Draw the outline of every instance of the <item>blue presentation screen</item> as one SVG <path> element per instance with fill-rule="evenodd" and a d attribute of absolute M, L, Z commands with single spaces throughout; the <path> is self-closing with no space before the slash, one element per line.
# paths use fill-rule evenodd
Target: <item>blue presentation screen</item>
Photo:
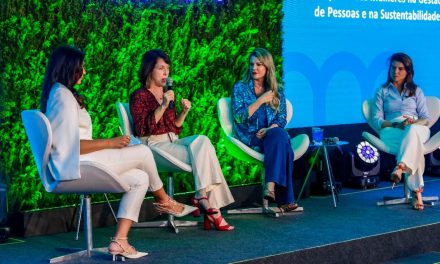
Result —
<path fill-rule="evenodd" d="M 396 52 L 405 52 L 413 59 L 415 72 L 414 81 L 422 88 L 426 95 L 439 96 L 440 82 L 440 0 L 285 0 L 283 7 L 284 14 L 283 27 L 283 79 L 287 98 L 293 103 L 294 117 L 288 127 L 302 127 L 360 123 L 364 122 L 361 112 L 361 104 L 364 99 L 373 97 L 375 90 L 386 81 L 389 55 Z"/>

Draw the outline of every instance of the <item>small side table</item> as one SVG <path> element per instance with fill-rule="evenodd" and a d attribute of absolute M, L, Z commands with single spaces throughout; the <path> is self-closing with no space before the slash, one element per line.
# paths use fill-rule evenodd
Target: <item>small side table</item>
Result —
<path fill-rule="evenodd" d="M 324 156 L 325 169 L 327 173 L 330 184 L 331 193 L 332 193 L 333 202 L 335 209 L 337 206 L 337 201 L 339 201 L 338 197 L 338 193 L 334 185 L 335 180 L 334 180 L 331 163 L 329 157 L 327 147 L 336 147 L 340 148 L 340 146 L 350 143 L 346 141 L 339 141 L 336 143 L 323 143 L 318 145 L 313 143 L 308 146 L 317 150 L 312 159 L 312 162 L 308 171 L 300 192 L 298 196 L 298 202 L 302 194 L 311 174 L 311 172 L 317 160 L 319 153 L 322 152 Z"/>

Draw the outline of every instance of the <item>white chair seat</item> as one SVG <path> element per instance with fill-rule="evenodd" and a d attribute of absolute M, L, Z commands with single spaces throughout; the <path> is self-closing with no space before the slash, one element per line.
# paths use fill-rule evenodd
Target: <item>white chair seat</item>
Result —
<path fill-rule="evenodd" d="M 178 159 L 170 154 L 166 152 L 161 149 L 154 146 L 149 146 L 153 153 L 157 168 L 159 172 L 192 172 L 192 168 L 190 165 L 183 162 Z"/>
<path fill-rule="evenodd" d="M 368 132 L 363 132 L 362 135 L 363 138 L 374 146 L 380 150 L 389 154 L 395 155 L 397 154 L 393 152 L 390 147 L 385 144 L 381 139 Z"/>
<path fill-rule="evenodd" d="M 120 193 L 128 191 L 130 188 L 126 183 L 119 181 L 120 178 L 107 168 L 101 164 L 95 162 L 89 161 L 85 162 L 83 160 L 80 164 L 81 178 L 77 180 L 69 181 L 63 181 L 59 182 L 56 188 L 51 193 L 62 193 L 81 194 L 104 193 Z M 121 175 L 122 176 L 125 174 L 131 173 L 131 170 Z"/>

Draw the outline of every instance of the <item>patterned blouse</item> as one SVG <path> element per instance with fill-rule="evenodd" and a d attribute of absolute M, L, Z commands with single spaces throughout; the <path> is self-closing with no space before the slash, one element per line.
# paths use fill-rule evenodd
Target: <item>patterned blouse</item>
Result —
<path fill-rule="evenodd" d="M 164 113 L 161 119 L 156 123 L 154 112 L 160 105 L 153 94 L 147 89 L 141 88 L 133 92 L 130 99 L 130 110 L 133 120 L 134 130 L 135 136 L 144 137 L 144 136 L 157 135 L 173 132 L 177 135 L 181 132 L 182 128 L 175 125 L 176 115 L 176 109 L 167 108 Z"/>
<path fill-rule="evenodd" d="M 238 82 L 234 86 L 231 98 L 232 113 L 234 121 L 233 128 L 234 132 L 234 136 L 247 145 L 250 146 L 252 136 L 255 135 L 262 126 L 259 124 L 258 111 L 255 112 L 252 116 L 248 117 L 248 109 L 251 104 L 257 100 L 257 97 L 254 91 L 253 80 L 248 83 Z M 286 119 L 287 115 L 286 108 L 286 103 L 284 93 L 282 89 L 279 90 L 280 100 L 279 112 L 277 112 L 270 107 L 266 107 L 265 112 L 266 112 L 268 125 L 276 124 L 283 129 L 287 123 Z"/>

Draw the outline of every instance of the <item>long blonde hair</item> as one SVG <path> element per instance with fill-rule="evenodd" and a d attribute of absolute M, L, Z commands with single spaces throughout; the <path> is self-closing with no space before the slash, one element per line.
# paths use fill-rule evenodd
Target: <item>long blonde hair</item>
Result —
<path fill-rule="evenodd" d="M 273 109 L 277 111 L 279 110 L 280 100 L 279 90 L 280 86 L 278 83 L 276 78 L 275 67 L 272 56 L 270 52 L 263 48 L 255 48 L 249 56 L 249 62 L 251 57 L 256 57 L 267 69 L 265 77 L 264 82 L 265 91 L 272 90 L 274 93 L 274 98 L 270 105 Z M 251 67 L 248 67 L 243 76 L 243 82 L 248 83 L 253 79 L 253 75 Z"/>

